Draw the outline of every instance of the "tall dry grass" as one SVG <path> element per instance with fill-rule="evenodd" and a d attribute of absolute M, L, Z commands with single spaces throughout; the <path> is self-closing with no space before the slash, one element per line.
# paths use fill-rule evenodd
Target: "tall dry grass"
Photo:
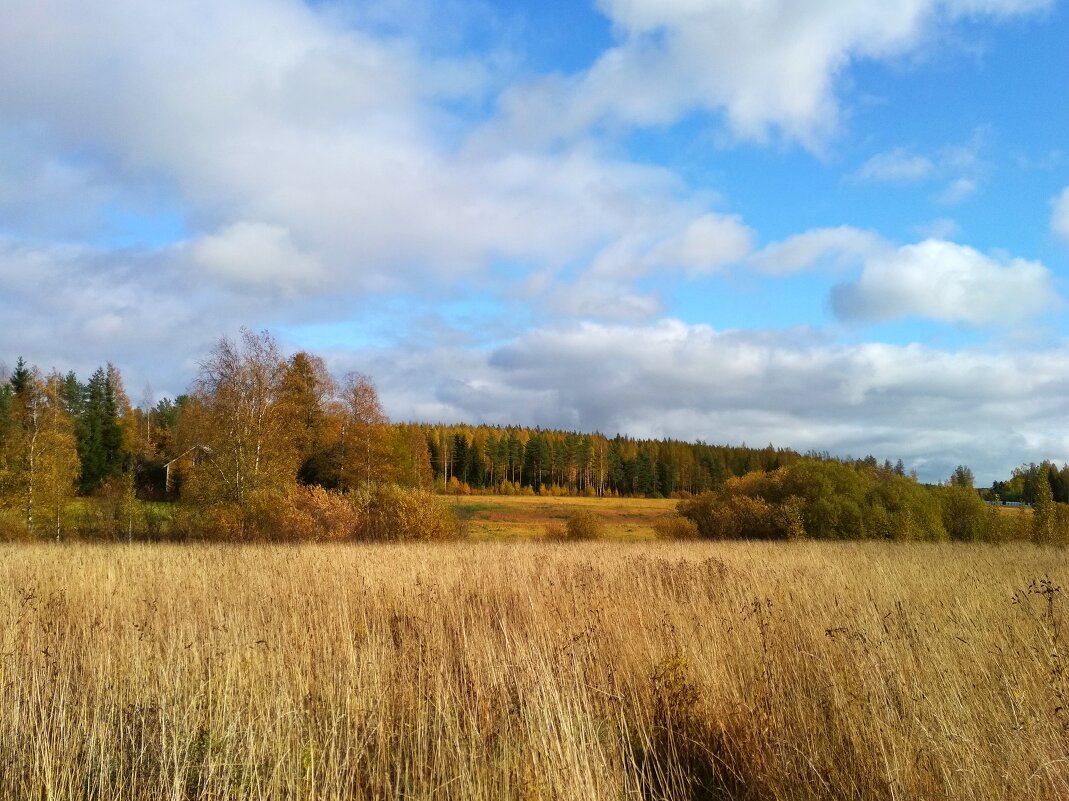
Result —
<path fill-rule="evenodd" d="M 6 546 L 0 549 L 0 799 L 366 798 L 467 799 L 1063 799 L 1069 797 L 1069 726 L 1064 552 L 1023 546 L 699 543 L 313 546 Z"/>

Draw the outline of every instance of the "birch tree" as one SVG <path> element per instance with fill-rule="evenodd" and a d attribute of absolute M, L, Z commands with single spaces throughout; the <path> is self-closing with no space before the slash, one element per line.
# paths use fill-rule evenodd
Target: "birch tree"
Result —
<path fill-rule="evenodd" d="M 254 495 L 284 492 L 295 480 L 300 458 L 294 435 L 292 415 L 283 400 L 283 380 L 287 367 L 275 341 L 267 332 L 256 334 L 243 328 L 240 346 L 225 337 L 219 340 L 208 358 L 201 362 L 193 393 L 195 404 L 191 405 L 183 434 L 184 447 L 196 449 L 201 458 L 201 465 L 189 476 L 190 493 L 202 501 L 244 504 Z"/>
<path fill-rule="evenodd" d="M 388 420 L 383 410 L 375 388 L 370 378 L 362 373 L 350 372 L 343 381 L 342 399 L 346 412 L 345 424 L 342 434 L 343 455 L 342 468 L 344 485 L 350 489 L 388 478 L 389 458 Z"/>

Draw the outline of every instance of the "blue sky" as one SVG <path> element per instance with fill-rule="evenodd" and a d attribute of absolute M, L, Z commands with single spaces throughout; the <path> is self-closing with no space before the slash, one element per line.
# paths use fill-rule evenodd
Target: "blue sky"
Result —
<path fill-rule="evenodd" d="M 985 484 L 1029 460 L 1069 461 L 1069 102 L 1069 6 L 1054 0 L 884 0 L 878 3 L 772 0 L 598 0 L 594 2 L 195 0 L 165 4 L 0 0 L 0 357 L 86 374 L 107 359 L 122 367 L 133 400 L 183 392 L 212 343 L 245 327 L 271 330 L 286 348 L 317 351 L 339 373 L 353 368 L 372 374 L 392 418 L 528 424 L 901 458 L 927 480 L 944 480 L 958 463 L 968 463 Z"/>

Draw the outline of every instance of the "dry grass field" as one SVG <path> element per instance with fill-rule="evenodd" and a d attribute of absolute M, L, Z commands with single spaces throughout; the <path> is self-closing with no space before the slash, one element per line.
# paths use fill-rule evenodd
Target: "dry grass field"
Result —
<path fill-rule="evenodd" d="M 1002 547 L 859 544 L 473 542 L 447 545 L 363 546 L 5 546 L 0 549 L 0 799 L 1069 799 L 1069 645 L 1066 628 L 1066 552 L 1020 545 Z"/>
<path fill-rule="evenodd" d="M 625 498 L 516 496 L 500 495 L 475 495 L 471 496 L 455 496 L 452 500 L 459 518 L 465 522 L 468 533 L 474 539 L 492 539 L 539 538 L 543 535 L 547 526 L 561 526 L 571 515 L 581 511 L 595 512 L 601 521 L 606 538 L 622 540 L 650 539 L 654 537 L 653 527 L 657 520 L 674 513 L 678 502 L 670 499 Z"/>

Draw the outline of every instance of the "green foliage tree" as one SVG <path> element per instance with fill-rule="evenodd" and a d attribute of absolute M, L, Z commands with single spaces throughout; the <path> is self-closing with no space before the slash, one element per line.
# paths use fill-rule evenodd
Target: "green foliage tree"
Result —
<path fill-rule="evenodd" d="M 962 541 L 975 541 L 992 539 L 991 518 L 987 507 L 977 492 L 968 483 L 954 483 L 938 490 L 942 508 L 943 525 L 951 539 Z"/>
<path fill-rule="evenodd" d="M 107 478 L 119 476 L 122 472 L 126 455 L 123 440 L 123 433 L 119 420 L 119 407 L 114 385 L 108 371 L 99 367 L 81 390 L 81 402 L 78 409 L 76 426 L 78 450 L 81 465 L 80 492 L 88 494 L 99 488 Z M 73 375 L 69 375 L 64 384 L 67 396 L 73 396 Z"/>
<path fill-rule="evenodd" d="M 1056 538 L 1056 512 L 1055 503 L 1050 485 L 1046 477 L 1046 471 L 1044 471 L 1035 485 L 1032 515 L 1032 526 L 1031 539 L 1035 544 L 1052 544 Z"/>
<path fill-rule="evenodd" d="M 701 536 L 706 538 L 827 539 L 884 538 L 891 539 L 944 539 L 946 535 L 937 498 L 914 481 L 896 474 L 893 468 L 882 468 L 867 461 L 847 463 L 823 459 L 806 458 L 769 472 L 755 472 L 728 480 L 721 488 L 682 500 L 678 507 L 680 514 L 694 521 Z"/>

